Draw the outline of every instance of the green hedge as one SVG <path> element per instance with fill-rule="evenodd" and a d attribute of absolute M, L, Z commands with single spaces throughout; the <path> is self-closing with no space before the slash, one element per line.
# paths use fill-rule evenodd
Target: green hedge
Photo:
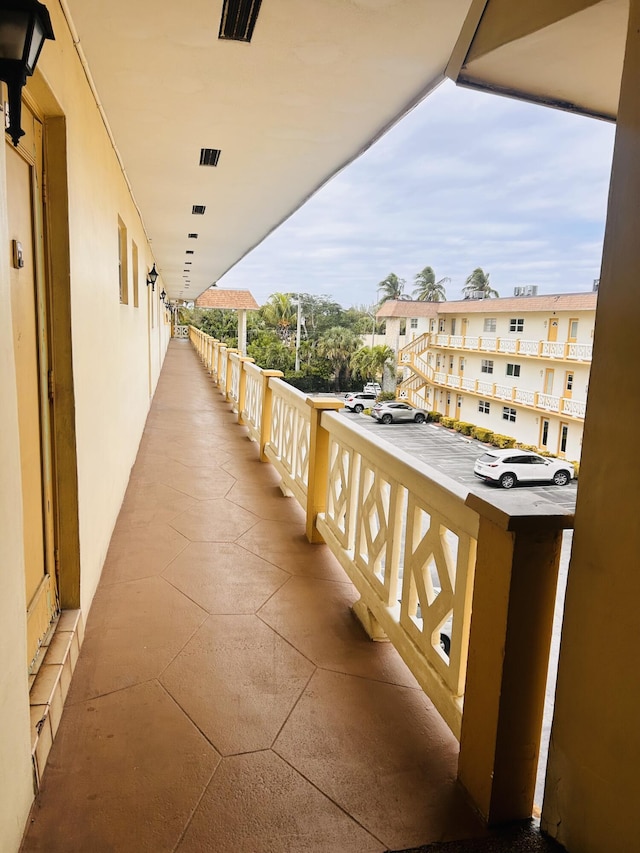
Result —
<path fill-rule="evenodd" d="M 475 426 L 472 431 L 472 436 L 478 440 L 487 443 L 491 443 L 494 434 L 492 430 L 483 427 Z"/>
<path fill-rule="evenodd" d="M 474 426 L 473 424 L 466 422 L 458 421 L 454 423 L 453 429 L 462 434 L 467 436 L 471 436 L 473 432 Z"/>
<path fill-rule="evenodd" d="M 505 435 L 496 434 L 494 433 L 491 439 L 491 444 L 497 447 L 502 449 L 507 448 L 511 448 L 515 447 L 516 443 L 516 439 Z"/>
<path fill-rule="evenodd" d="M 441 421 L 442 416 L 440 412 L 434 411 L 429 411 L 428 414 L 428 421 L 438 423 Z"/>
<path fill-rule="evenodd" d="M 441 416 L 440 422 L 443 426 L 447 428 L 452 429 L 457 422 L 455 418 L 445 416 Z"/>

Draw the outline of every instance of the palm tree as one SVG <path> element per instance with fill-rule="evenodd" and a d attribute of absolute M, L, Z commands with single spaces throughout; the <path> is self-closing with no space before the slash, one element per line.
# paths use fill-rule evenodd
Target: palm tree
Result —
<path fill-rule="evenodd" d="M 434 270 L 431 266 L 426 266 L 422 271 L 415 275 L 416 286 L 413 291 L 413 295 L 418 301 L 435 302 L 446 301 L 446 292 L 443 284 L 452 281 L 448 276 L 436 281 Z"/>
<path fill-rule="evenodd" d="M 476 293 L 483 292 L 483 298 L 495 297 L 499 297 L 498 292 L 489 285 L 490 274 L 486 273 L 480 268 L 476 268 L 470 276 L 468 276 L 465 282 L 465 286 L 462 291 L 465 299 L 472 298 Z"/>
<path fill-rule="evenodd" d="M 292 303 L 290 296 L 287 294 L 276 292 L 270 296 L 268 301 L 262 308 L 262 312 L 265 323 L 275 329 L 281 341 L 288 344 L 292 325 L 296 324 L 296 309 Z"/>
<path fill-rule="evenodd" d="M 348 383 L 349 376 L 349 368 L 351 356 L 361 343 L 361 337 L 349 329 L 344 327 L 334 327 L 327 330 L 319 340 L 317 346 L 318 353 L 330 362 L 335 380 L 336 390 L 339 387 L 342 375 Z"/>
<path fill-rule="evenodd" d="M 392 272 L 382 281 L 378 285 L 378 293 L 382 292 L 382 296 L 380 300 L 380 304 L 392 300 L 400 300 L 406 298 L 403 294 L 405 284 L 405 280 L 399 278 L 396 274 Z"/>

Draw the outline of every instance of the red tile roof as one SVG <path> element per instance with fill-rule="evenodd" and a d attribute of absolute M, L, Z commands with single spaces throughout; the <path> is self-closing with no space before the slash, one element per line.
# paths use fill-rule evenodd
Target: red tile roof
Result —
<path fill-rule="evenodd" d="M 494 314 L 501 313 L 543 311 L 582 311 L 595 310 L 597 302 L 597 291 L 586 293 L 546 295 L 531 297 L 508 297 L 477 300 L 471 299 L 434 303 L 404 300 L 385 302 L 378 311 L 376 317 L 381 318 L 397 317 L 402 318 L 434 317 L 444 314 L 469 314 L 473 313 Z"/>
<path fill-rule="evenodd" d="M 207 290 L 198 297 L 195 302 L 195 308 L 202 308 L 227 309 L 239 310 L 243 309 L 254 310 L 258 310 L 259 306 L 249 290 L 238 290 L 222 289 L 215 287 Z"/>

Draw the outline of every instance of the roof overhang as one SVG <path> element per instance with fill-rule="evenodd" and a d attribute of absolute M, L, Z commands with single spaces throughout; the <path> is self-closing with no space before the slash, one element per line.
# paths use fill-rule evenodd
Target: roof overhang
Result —
<path fill-rule="evenodd" d="M 498 93 L 612 121 L 616 119 L 629 10 L 629 0 L 538 0 L 534 3 L 523 3 L 510 0 L 474 0 L 446 73 L 460 85 Z"/>

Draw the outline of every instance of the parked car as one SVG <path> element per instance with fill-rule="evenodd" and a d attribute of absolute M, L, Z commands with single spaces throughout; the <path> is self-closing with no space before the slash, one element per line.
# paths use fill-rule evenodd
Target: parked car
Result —
<path fill-rule="evenodd" d="M 377 397 L 382 391 L 380 384 L 376 382 L 370 382 L 365 384 L 363 391 L 366 393 L 374 393 Z"/>
<path fill-rule="evenodd" d="M 509 489 L 521 482 L 549 482 L 559 485 L 566 485 L 573 478 L 573 466 L 562 459 L 546 458 L 532 451 L 509 449 L 497 449 L 486 452 L 475 462 L 474 469 L 475 475 L 487 481 L 498 483 L 502 488 Z"/>
<path fill-rule="evenodd" d="M 346 394 L 344 404 L 346 408 L 357 413 L 361 413 L 364 409 L 372 406 L 376 399 L 377 395 L 376 393 L 364 391 L 365 392 L 355 392 Z"/>
<path fill-rule="evenodd" d="M 414 422 L 419 424 L 427 422 L 427 411 L 423 409 L 415 407 L 405 401 L 393 400 L 376 403 L 372 410 L 372 416 L 382 423 L 387 424 L 401 422 Z"/>

